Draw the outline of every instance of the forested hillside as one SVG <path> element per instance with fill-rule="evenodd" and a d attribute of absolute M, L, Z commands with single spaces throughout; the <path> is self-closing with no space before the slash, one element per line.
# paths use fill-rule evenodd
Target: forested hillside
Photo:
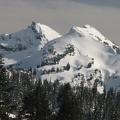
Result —
<path fill-rule="evenodd" d="M 82 80 L 80 84 L 72 85 L 68 83 L 62 84 L 64 83 L 61 83 L 57 80 L 53 82 L 45 80 L 42 80 L 40 77 L 37 81 L 33 77 L 34 70 L 33 72 L 31 69 L 22 71 L 18 69 L 18 70 L 11 68 L 11 72 L 9 72 L 3 68 L 2 56 L 0 59 L 0 116 L 1 120 L 13 120 L 11 119 L 18 120 L 119 120 L 120 116 L 120 92 L 117 92 L 115 89 L 111 88 L 107 91 L 106 91 L 105 87 L 103 93 L 99 93 L 97 90 L 98 81 L 96 80 L 92 88 L 84 85 L 84 80 Z"/>

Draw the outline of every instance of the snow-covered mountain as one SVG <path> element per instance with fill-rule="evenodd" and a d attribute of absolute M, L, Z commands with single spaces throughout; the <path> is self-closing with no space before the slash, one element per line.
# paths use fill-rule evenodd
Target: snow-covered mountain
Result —
<path fill-rule="evenodd" d="M 45 25 L 38 23 L 32 22 L 32 24 L 25 29 L 15 33 L 11 34 L 6 34 L 0 35 L 0 53 L 2 53 L 5 57 L 5 63 L 8 64 L 15 63 L 24 58 L 30 56 L 34 54 L 42 48 L 43 48 L 46 43 L 51 40 L 57 38 L 61 36 L 61 35 L 49 27 Z"/>
<path fill-rule="evenodd" d="M 82 27 L 78 27 L 74 26 L 70 30 L 66 35 L 62 36 L 48 27 L 44 25 L 36 24 L 38 23 L 33 22 L 31 26 L 30 26 L 25 30 L 21 31 L 17 33 L 1 36 L 1 50 L 4 54 L 5 65 L 10 65 L 12 64 L 14 68 L 33 68 L 36 72 L 36 77 L 40 76 L 44 79 L 47 79 L 53 81 L 57 79 L 63 82 L 71 82 L 74 86 L 74 84 L 79 83 L 83 80 L 85 81 L 85 85 L 92 86 L 96 81 L 98 84 L 98 89 L 100 92 L 105 84 L 106 88 L 113 87 L 120 90 L 120 68 L 119 70 L 120 62 L 120 48 L 109 40 L 104 37 L 99 31 L 92 27 L 88 25 Z M 17 49 L 20 43 L 23 49 Z M 15 39 L 16 35 L 20 40 Z"/>

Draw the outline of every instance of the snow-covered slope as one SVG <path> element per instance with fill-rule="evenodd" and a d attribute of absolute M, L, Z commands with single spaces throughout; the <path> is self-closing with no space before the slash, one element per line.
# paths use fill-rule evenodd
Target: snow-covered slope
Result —
<path fill-rule="evenodd" d="M 83 36 L 87 36 L 91 37 L 91 38 L 101 42 L 102 43 L 103 43 L 107 46 L 111 46 L 109 47 L 113 48 L 114 51 L 118 54 L 120 54 L 120 47 L 118 46 L 117 45 L 106 38 L 97 30 L 91 26 L 89 25 L 85 25 L 81 28 L 82 27 L 78 27 L 74 26 L 73 29 L 72 27 L 70 31 L 74 31 L 77 32 L 77 33 L 82 35 Z"/>
<path fill-rule="evenodd" d="M 35 53 L 33 54 L 31 53 L 30 52 L 28 56 L 28 51 L 19 51 L 9 54 L 5 55 L 5 57 L 4 57 L 6 65 L 14 64 L 14 68 L 32 68 L 37 72 L 35 76 L 38 77 L 42 76 L 42 79 L 46 79 L 53 81 L 57 79 L 61 81 L 62 82 L 72 82 L 70 83 L 74 85 L 74 84 L 79 83 L 83 80 L 84 80 L 86 86 L 92 86 L 96 81 L 98 84 L 98 89 L 100 92 L 105 84 L 106 88 L 113 87 L 119 90 L 120 90 L 120 72 L 119 68 L 120 62 L 120 58 L 119 54 L 120 52 L 120 48 L 116 45 L 107 39 L 98 31 L 94 28 L 88 25 L 83 26 L 85 27 L 75 27 L 75 26 L 70 29 L 69 33 L 61 37 L 58 35 L 59 38 L 57 38 L 53 40 L 47 42 L 43 48 L 38 50 L 38 45 L 33 49 L 37 49 Z M 48 33 L 44 36 L 52 36 L 53 32 Z M 39 27 L 36 27 L 37 33 L 41 33 L 39 31 Z"/>

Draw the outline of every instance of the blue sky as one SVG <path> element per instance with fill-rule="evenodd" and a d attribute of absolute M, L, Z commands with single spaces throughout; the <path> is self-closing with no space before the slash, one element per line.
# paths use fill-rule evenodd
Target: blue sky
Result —
<path fill-rule="evenodd" d="M 72 26 L 82 26 L 85 24 L 89 24 L 93 26 L 101 32 L 103 33 L 103 35 L 112 41 L 116 42 L 120 47 L 120 40 L 119 36 L 120 26 L 120 0 L 0 0 L 0 34 L 5 33 L 11 33 L 26 28 L 33 21 L 39 22 L 47 25 L 59 32 L 63 34 L 67 33 Z"/>

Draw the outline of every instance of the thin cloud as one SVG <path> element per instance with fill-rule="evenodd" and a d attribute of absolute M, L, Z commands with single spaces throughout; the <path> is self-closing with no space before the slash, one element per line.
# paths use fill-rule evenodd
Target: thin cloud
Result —
<path fill-rule="evenodd" d="M 71 2 L 69 1 L 73 2 L 76 2 L 81 3 L 94 5 L 101 6 L 109 6 L 116 7 L 120 8 L 120 0 L 8 0 L 11 1 L 15 1 L 13 2 L 19 1 L 26 2 L 26 1 L 34 3 L 35 2 L 45 2 L 43 3 L 48 2 L 64 2 L 66 1 Z"/>
<path fill-rule="evenodd" d="M 110 7 L 108 6 L 120 8 L 120 0 L 12 0 L 10 1 L 15 1 L 13 2 L 18 1 L 27 2 L 25 1 L 34 2 L 32 3 L 37 2 L 45 2 L 43 3 L 48 2 L 66 2 L 64 1 L 72 2 L 76 2 L 81 3 L 94 5 L 101 6 L 106 6 Z"/>
<path fill-rule="evenodd" d="M 81 3 L 89 4 L 103 6 L 108 6 L 120 8 L 120 0 L 67 0 L 70 1 L 75 1 Z"/>

